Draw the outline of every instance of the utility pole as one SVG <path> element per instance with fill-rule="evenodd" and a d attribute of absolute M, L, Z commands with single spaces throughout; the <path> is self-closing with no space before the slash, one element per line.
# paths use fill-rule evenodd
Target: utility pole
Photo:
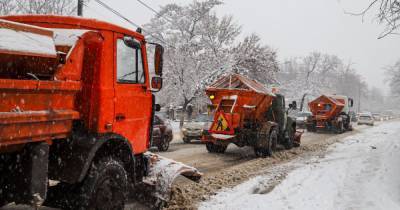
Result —
<path fill-rule="evenodd" d="M 302 98 L 301 101 L 300 107 L 300 111 L 303 111 L 303 109 L 305 98 L 307 95 L 307 93 L 304 93 Z"/>
<path fill-rule="evenodd" d="M 358 88 L 358 112 L 361 112 L 361 81 L 359 81 Z"/>
<path fill-rule="evenodd" d="M 78 4 L 77 9 L 78 16 L 83 16 L 83 1 L 85 0 L 78 0 Z"/>

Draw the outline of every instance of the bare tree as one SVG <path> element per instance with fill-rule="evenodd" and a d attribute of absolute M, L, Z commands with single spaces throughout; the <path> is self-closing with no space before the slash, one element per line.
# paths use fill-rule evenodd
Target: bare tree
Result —
<path fill-rule="evenodd" d="M 392 34 L 399 34 L 397 32 L 400 25 L 400 0 L 372 0 L 369 4 L 364 10 L 359 13 L 350 13 L 348 14 L 356 15 L 364 17 L 369 11 L 375 9 L 376 7 L 378 11 L 376 15 L 377 19 L 380 24 L 382 24 L 386 25 L 386 29 L 382 32 L 378 38 L 380 39 Z"/>
<path fill-rule="evenodd" d="M 387 72 L 387 80 L 389 84 L 391 91 L 394 96 L 399 97 L 400 95 L 400 60 L 393 65 L 394 66 L 389 66 L 387 69 L 386 74 Z"/>
<path fill-rule="evenodd" d="M 269 46 L 261 44 L 261 38 L 253 33 L 251 36 L 245 37 L 243 41 L 239 43 L 234 47 L 232 51 L 233 55 L 233 70 L 237 73 L 245 75 L 253 79 L 257 79 L 259 81 L 265 84 L 277 83 L 275 74 L 279 71 L 279 64 L 278 66 L 276 51 L 270 48 Z"/>
<path fill-rule="evenodd" d="M 165 100 L 176 105 L 182 104 L 184 114 L 188 104 L 192 102 L 195 98 L 201 96 L 205 85 L 216 75 L 223 71 L 227 65 L 229 60 L 229 50 L 232 43 L 240 32 L 240 27 L 233 22 L 233 18 L 229 16 L 219 18 L 212 10 L 223 2 L 216 0 L 207 0 L 205 1 L 194 1 L 187 5 L 170 4 L 163 6 L 158 14 L 145 27 L 150 34 L 158 41 L 162 40 L 166 46 L 165 57 L 165 72 L 164 76 L 166 79 L 165 87 L 159 95 L 161 100 Z M 182 114 L 180 126 L 183 125 L 184 116 Z"/>
<path fill-rule="evenodd" d="M 313 52 L 306 56 L 302 57 L 287 59 L 281 66 L 281 71 L 278 75 L 278 79 L 281 85 L 281 91 L 291 100 L 295 100 L 304 101 L 303 96 L 306 95 L 310 100 L 322 94 L 343 94 L 356 99 L 356 106 L 362 100 L 368 102 L 368 100 L 365 100 L 368 95 L 368 87 L 361 76 L 352 67 L 352 63 L 345 64 L 343 60 L 334 55 L 324 54 L 317 52 Z"/>
<path fill-rule="evenodd" d="M 5 15 L 10 14 L 15 10 L 16 6 L 15 2 L 11 0 L 0 0 L 0 15 Z"/>
<path fill-rule="evenodd" d="M 46 14 L 67 15 L 75 15 L 77 11 L 77 0 L 0 0 L 0 15 L 19 14 Z"/>

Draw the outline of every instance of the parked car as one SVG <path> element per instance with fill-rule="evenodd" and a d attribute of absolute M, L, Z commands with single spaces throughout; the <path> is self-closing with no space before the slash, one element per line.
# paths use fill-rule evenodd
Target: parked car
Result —
<path fill-rule="evenodd" d="M 375 121 L 383 121 L 384 120 L 384 116 L 378 113 L 374 113 L 372 114 Z"/>
<path fill-rule="evenodd" d="M 383 115 L 384 120 L 390 120 L 392 118 L 388 115 Z"/>
<path fill-rule="evenodd" d="M 361 113 L 360 115 L 359 113 L 358 125 L 368 125 L 373 126 L 374 124 L 374 119 L 372 115 L 373 114 L 367 113 Z"/>
<path fill-rule="evenodd" d="M 298 128 L 305 128 L 306 122 L 308 117 L 313 115 L 312 114 L 312 113 L 308 111 L 301 111 L 303 112 L 298 112 L 296 115 L 296 124 Z"/>
<path fill-rule="evenodd" d="M 155 114 L 154 118 L 154 122 L 152 140 L 152 146 L 156 146 L 157 147 L 159 151 L 167 151 L 169 147 L 171 140 L 172 142 L 173 136 L 172 127 L 170 123 L 162 117 Z"/>
<path fill-rule="evenodd" d="M 209 116 L 207 113 L 203 113 L 198 115 L 197 116 L 194 120 L 185 124 L 184 125 L 182 129 L 183 139 L 184 143 L 190 143 L 191 141 L 192 140 L 201 138 L 204 131 L 208 130 L 212 122 L 212 116 Z"/>

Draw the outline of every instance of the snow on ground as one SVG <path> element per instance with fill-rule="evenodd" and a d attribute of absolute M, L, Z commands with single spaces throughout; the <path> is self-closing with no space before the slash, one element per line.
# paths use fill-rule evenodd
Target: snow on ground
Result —
<path fill-rule="evenodd" d="M 307 160 L 301 160 L 287 164 L 298 167 L 287 174 L 281 183 L 272 188 L 268 184 L 273 177 L 278 175 L 259 176 L 233 188 L 221 192 L 208 201 L 200 204 L 200 209 L 302 209 L 306 210 L 315 209 L 335 210 L 339 209 L 363 209 L 380 209 L 385 210 L 400 209 L 400 122 L 391 122 L 379 125 L 370 129 L 366 129 L 357 134 L 347 137 L 343 142 L 332 145 L 328 150 L 328 154 L 324 157 L 317 157 Z"/>

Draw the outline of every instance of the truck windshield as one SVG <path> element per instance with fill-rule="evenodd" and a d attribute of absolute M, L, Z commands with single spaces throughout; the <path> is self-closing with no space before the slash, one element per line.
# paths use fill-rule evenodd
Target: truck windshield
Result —
<path fill-rule="evenodd" d="M 125 43 L 122 39 L 118 39 L 117 42 L 117 81 L 121 83 L 141 83 L 141 84 L 145 82 L 145 76 L 144 72 L 141 52 L 140 48 L 136 49 L 128 46 Z"/>

